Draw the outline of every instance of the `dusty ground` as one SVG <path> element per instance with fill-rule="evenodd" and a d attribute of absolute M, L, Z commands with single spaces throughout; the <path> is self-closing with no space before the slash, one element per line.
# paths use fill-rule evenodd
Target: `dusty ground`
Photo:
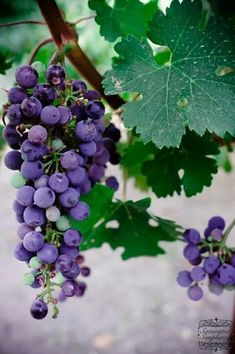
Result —
<path fill-rule="evenodd" d="M 164 244 L 168 255 L 155 258 L 144 257 L 123 262 L 119 256 L 120 251 L 112 252 L 108 246 L 87 252 L 87 262 L 92 268 L 92 275 L 89 281 L 89 288 L 86 296 L 82 300 L 72 299 L 61 305 L 61 313 L 58 320 L 47 319 L 43 321 L 31 320 L 28 309 L 36 292 L 22 284 L 20 278 L 25 269 L 25 265 L 13 259 L 11 251 L 16 240 L 15 230 L 16 226 L 11 209 L 15 191 L 9 185 L 10 173 L 1 165 L 0 172 L 0 218 L 1 222 L 0 253 L 0 354 L 66 354 L 187 354 L 206 353 L 199 350 L 197 342 L 197 329 L 199 320 L 217 317 L 230 320 L 232 311 L 233 293 L 227 293 L 219 298 L 206 292 L 203 302 L 195 303 L 191 302 L 186 298 L 185 290 L 177 286 L 175 279 L 177 272 L 187 266 L 187 262 L 182 258 L 182 244 Z M 160 216 L 174 219 L 184 226 L 195 226 L 202 230 L 209 217 L 215 214 L 222 214 L 228 223 L 234 218 L 235 202 L 234 196 L 235 188 L 235 173 L 226 176 L 221 172 L 216 178 L 211 189 L 207 189 L 202 195 L 189 199 L 177 197 L 153 201 L 152 210 Z M 141 197 L 130 185 L 127 193 L 134 199 Z"/>

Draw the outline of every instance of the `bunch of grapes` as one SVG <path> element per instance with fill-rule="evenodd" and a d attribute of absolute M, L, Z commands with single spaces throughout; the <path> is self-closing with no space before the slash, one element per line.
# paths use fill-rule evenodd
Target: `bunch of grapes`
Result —
<path fill-rule="evenodd" d="M 86 289 L 86 283 L 76 280 L 79 275 L 86 277 L 90 274 L 90 269 L 84 265 L 84 257 L 78 251 L 84 237 L 81 233 L 71 227 L 70 218 L 81 221 L 87 218 L 90 212 L 89 205 L 80 200 L 80 196 L 89 192 L 96 182 L 105 182 L 111 188 L 117 191 L 118 183 L 115 177 L 105 178 L 106 163 L 119 164 L 120 157 L 116 150 L 116 143 L 120 138 L 120 131 L 112 124 L 105 122 L 104 116 L 105 110 L 99 93 L 94 90 L 88 90 L 86 84 L 79 80 L 67 80 L 65 70 L 62 66 L 53 64 L 45 72 L 45 83 L 39 83 L 39 75 L 34 66 L 24 65 L 17 68 L 15 76 L 17 86 L 11 88 L 8 92 L 8 103 L 4 107 L 4 122 L 7 115 L 7 124 L 4 129 L 4 137 L 12 150 L 5 155 L 5 165 L 10 169 L 16 171 L 11 180 L 11 185 L 17 189 L 16 197 L 13 206 L 19 226 L 17 232 L 20 241 L 16 245 L 14 254 L 17 259 L 28 264 L 30 271 L 23 276 L 24 283 L 34 288 L 42 288 L 41 293 L 37 296 L 30 309 L 31 315 L 36 319 L 42 319 L 47 315 L 49 302 L 53 307 L 53 318 L 58 314 L 57 302 L 71 296 L 82 296 Z M 57 287 L 59 291 L 57 298 L 53 295 Z"/>
<path fill-rule="evenodd" d="M 178 273 L 177 281 L 180 286 L 188 288 L 187 294 L 190 299 L 196 301 L 200 300 L 203 296 L 203 291 L 200 285 L 200 283 L 208 279 L 208 285 L 210 292 L 217 295 L 221 294 L 224 288 L 228 289 L 235 286 L 235 254 L 232 249 L 226 245 L 226 241 L 233 224 L 230 225 L 224 233 L 225 223 L 223 218 L 219 216 L 214 216 L 209 220 L 208 225 L 204 232 L 204 238 L 201 237 L 199 232 L 195 229 L 187 229 L 184 233 L 184 240 L 187 244 L 184 249 L 183 253 L 185 258 L 194 266 L 191 271 L 184 270 Z"/>

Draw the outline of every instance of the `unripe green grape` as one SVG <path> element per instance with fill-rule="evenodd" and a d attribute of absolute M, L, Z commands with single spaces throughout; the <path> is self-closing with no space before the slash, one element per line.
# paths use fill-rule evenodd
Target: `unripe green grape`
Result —
<path fill-rule="evenodd" d="M 65 281 L 65 279 L 61 272 L 58 272 L 54 278 L 53 277 L 53 282 L 60 285 L 61 284 Z"/>
<path fill-rule="evenodd" d="M 54 139 L 52 142 L 52 146 L 54 149 L 59 150 L 63 148 L 64 148 L 64 144 L 62 140 L 60 139 Z"/>
<path fill-rule="evenodd" d="M 60 211 L 57 207 L 53 206 L 51 207 L 49 207 L 46 211 L 46 216 L 48 220 L 52 222 L 56 222 L 60 217 Z"/>
<path fill-rule="evenodd" d="M 26 285 L 32 285 L 34 283 L 35 279 L 33 274 L 31 273 L 27 273 L 23 274 L 22 278 L 22 282 Z"/>
<path fill-rule="evenodd" d="M 32 257 L 30 260 L 29 265 L 32 269 L 39 269 L 41 265 L 41 263 L 38 257 L 34 256 L 36 257 Z"/>
<path fill-rule="evenodd" d="M 26 178 L 22 176 L 23 175 L 19 172 L 17 172 L 11 177 L 10 182 L 11 186 L 18 189 L 19 188 L 25 186 L 26 182 Z"/>
<path fill-rule="evenodd" d="M 71 227 L 69 219 L 66 216 L 62 215 L 56 222 L 56 226 L 58 230 L 62 231 L 66 231 L 67 230 Z"/>

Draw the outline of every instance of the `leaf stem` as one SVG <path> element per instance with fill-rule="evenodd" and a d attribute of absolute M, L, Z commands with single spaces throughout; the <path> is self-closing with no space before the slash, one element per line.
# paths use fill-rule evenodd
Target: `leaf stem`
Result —
<path fill-rule="evenodd" d="M 221 244 L 223 246 L 226 244 L 228 237 L 230 233 L 235 225 L 235 218 L 230 224 L 225 231 Z"/>
<path fill-rule="evenodd" d="M 52 43 L 53 41 L 53 39 L 52 38 L 48 38 L 46 39 L 45 39 L 39 42 L 37 45 L 33 50 L 30 56 L 29 60 L 29 64 L 30 66 L 33 62 L 35 58 L 35 57 L 40 49 L 45 45 L 49 43 Z"/>
<path fill-rule="evenodd" d="M 95 17 L 93 14 L 92 16 L 88 16 L 88 17 L 81 18 L 74 22 L 73 25 L 76 25 L 87 20 L 94 19 Z"/>
<path fill-rule="evenodd" d="M 9 27 L 17 25 L 28 24 L 45 25 L 47 25 L 47 23 L 42 21 L 28 20 L 24 20 L 20 21 L 8 22 L 0 24 L 0 28 Z"/>

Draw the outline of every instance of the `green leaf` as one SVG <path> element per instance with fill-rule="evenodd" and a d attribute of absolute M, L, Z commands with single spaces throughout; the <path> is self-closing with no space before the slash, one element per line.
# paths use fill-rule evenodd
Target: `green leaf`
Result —
<path fill-rule="evenodd" d="M 217 163 L 219 168 L 221 168 L 227 173 L 231 172 L 233 169 L 232 161 L 231 160 L 229 154 L 229 152 L 226 146 L 222 146 L 220 149 L 220 153 L 216 156 Z"/>
<path fill-rule="evenodd" d="M 143 164 L 142 172 L 147 178 L 148 185 L 151 186 L 155 194 L 159 197 L 165 197 L 168 195 L 172 195 L 175 193 L 180 194 L 183 186 L 183 188 L 187 197 L 190 197 L 202 191 L 204 186 L 210 186 L 212 181 L 212 175 L 217 173 L 217 164 L 215 159 L 210 156 L 219 154 L 218 144 L 212 140 L 211 136 L 207 133 L 202 138 L 193 132 L 188 132 L 183 138 L 180 148 L 164 148 L 161 150 L 157 149 L 153 160 L 147 161 Z"/>
<path fill-rule="evenodd" d="M 140 40 L 132 36 L 124 39 L 114 47 L 119 56 L 113 63 L 113 70 L 108 72 L 103 83 L 107 95 L 128 91 L 133 92 L 139 91 L 142 95 L 142 100 L 125 104 L 123 115 L 125 126 L 129 128 L 136 127 L 136 131 L 140 134 L 144 142 L 152 141 L 160 148 L 174 146 L 179 146 L 186 126 L 202 135 L 207 130 L 221 136 L 228 132 L 235 135 L 235 108 L 234 104 L 235 82 L 235 74 L 230 72 L 224 75 L 218 75 L 218 67 L 235 67 L 235 56 L 234 29 L 229 21 L 216 17 L 210 19 L 204 32 L 199 30 L 199 25 L 201 17 L 201 1 L 184 0 L 180 5 L 179 0 L 174 0 L 164 16 L 161 11 L 157 11 L 150 25 L 149 37 L 155 44 L 168 46 L 171 51 L 171 61 L 163 65 L 157 64 L 150 46 L 145 39 Z"/>
<path fill-rule="evenodd" d="M 7 49 L 1 47 L 0 50 L 0 74 L 4 75 L 8 69 L 9 70 L 11 68 L 13 61 L 12 55 L 10 53 Z"/>
<path fill-rule="evenodd" d="M 157 9 L 157 1 L 151 1 L 146 4 L 144 4 L 138 0 L 115 0 L 113 7 L 109 6 L 105 0 L 89 0 L 88 6 L 97 13 L 95 20 L 100 26 L 100 34 L 107 40 L 111 42 L 115 41 L 119 37 L 124 37 L 129 34 L 133 34 L 139 38 L 145 35 L 148 29 L 148 21 L 152 18 L 154 13 Z"/>
<path fill-rule="evenodd" d="M 158 217 L 154 216 L 147 212 L 151 202 L 150 198 L 143 199 L 136 202 L 130 201 L 125 202 L 119 201 L 111 202 L 111 197 L 110 190 L 106 187 L 97 184 L 93 189 L 86 197 L 85 199 L 89 204 L 91 208 L 91 215 L 87 220 L 82 222 L 72 221 L 72 226 L 82 232 L 84 236 L 84 241 L 81 246 L 81 250 L 87 250 L 91 248 L 96 248 L 101 247 L 104 243 L 108 243 L 112 249 L 123 248 L 122 258 L 127 259 L 140 256 L 155 256 L 159 254 L 163 254 L 164 250 L 159 245 L 159 241 L 176 241 L 178 236 L 181 234 L 181 229 L 175 222 L 162 219 Z M 117 222 L 117 227 L 112 223 Z"/>

